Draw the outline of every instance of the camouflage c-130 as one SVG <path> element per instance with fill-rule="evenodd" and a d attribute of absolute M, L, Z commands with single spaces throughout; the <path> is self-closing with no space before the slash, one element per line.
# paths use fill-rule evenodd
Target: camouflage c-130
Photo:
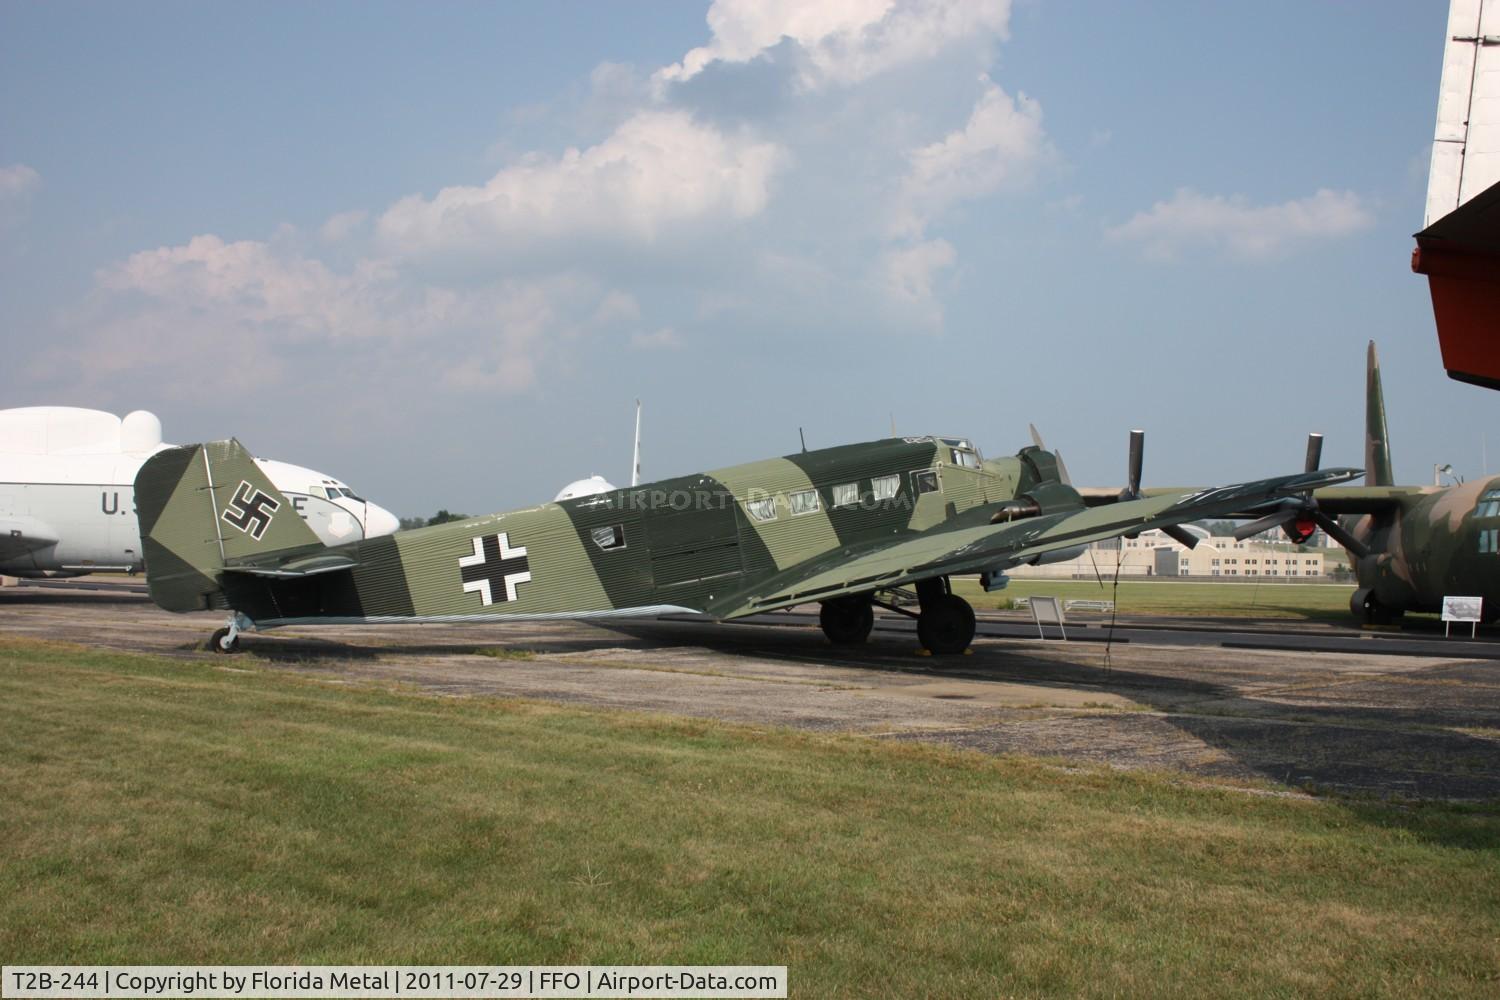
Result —
<path fill-rule="evenodd" d="M 1378 356 L 1373 340 L 1368 346 L 1366 371 L 1365 486 L 1321 489 L 1308 496 L 1281 501 L 1280 509 L 1240 528 L 1234 534 L 1243 539 L 1279 523 L 1293 542 L 1305 542 L 1319 522 L 1349 551 L 1359 585 L 1351 598 L 1351 612 L 1373 624 L 1390 624 L 1408 611 L 1438 612 L 1446 595 L 1482 597 L 1482 619 L 1488 623 L 1500 619 L 1500 476 L 1447 487 L 1394 485 Z M 1307 468 L 1316 467 L 1316 457 L 1310 448 Z M 1329 514 L 1338 517 L 1337 524 L 1327 524 Z"/>
<path fill-rule="evenodd" d="M 893 587 L 915 586 L 919 639 L 932 653 L 962 653 L 974 636 L 974 611 L 947 585 L 951 574 L 980 573 L 995 582 L 1012 566 L 1075 553 L 1092 541 L 1257 507 L 1357 476 L 1358 471 L 1335 469 L 1147 498 L 1132 498 L 1091 510 L 1060 473 L 1056 455 L 1037 446 L 988 462 L 967 439 L 926 436 L 895 438 L 818 450 L 334 546 L 325 546 L 310 532 L 236 439 L 176 448 L 156 455 L 140 470 L 135 487 L 151 597 L 163 609 L 180 612 L 220 609 L 232 616 L 210 641 L 214 650 L 232 652 L 245 629 L 320 623 L 494 622 L 698 612 L 723 620 L 818 601 L 823 630 L 834 643 L 861 642 L 871 633 L 874 604 Z"/>

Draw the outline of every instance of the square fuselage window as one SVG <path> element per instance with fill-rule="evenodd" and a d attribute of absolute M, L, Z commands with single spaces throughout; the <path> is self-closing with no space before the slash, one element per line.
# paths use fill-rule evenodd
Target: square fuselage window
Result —
<path fill-rule="evenodd" d="M 819 496 L 816 490 L 806 490 L 792 493 L 788 495 L 789 508 L 791 515 L 805 514 L 819 510 Z"/>

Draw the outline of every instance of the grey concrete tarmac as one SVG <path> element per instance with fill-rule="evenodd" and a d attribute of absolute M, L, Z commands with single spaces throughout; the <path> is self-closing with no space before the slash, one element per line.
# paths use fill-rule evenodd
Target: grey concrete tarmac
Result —
<path fill-rule="evenodd" d="M 201 651 L 223 614 L 174 615 L 161 612 L 128 586 L 100 590 L 56 586 L 0 588 L 0 634 L 70 641 L 108 649 L 165 654 L 215 668 L 282 670 L 332 681 L 407 685 L 445 695 L 540 699 L 601 709 L 626 709 L 940 744 L 982 752 L 1038 754 L 1126 768 L 1164 768 L 1205 778 L 1256 779 L 1275 787 L 1385 796 L 1500 799 L 1500 662 L 1463 655 L 1416 655 L 1413 649 L 1355 651 L 1182 645 L 1140 630 L 1116 644 L 980 637 L 969 656 L 943 659 L 918 655 L 914 636 L 893 627 L 878 629 L 870 643 L 852 650 L 834 649 L 804 617 L 779 626 L 678 621 L 298 628 L 245 636 L 242 652 L 230 658 Z"/>

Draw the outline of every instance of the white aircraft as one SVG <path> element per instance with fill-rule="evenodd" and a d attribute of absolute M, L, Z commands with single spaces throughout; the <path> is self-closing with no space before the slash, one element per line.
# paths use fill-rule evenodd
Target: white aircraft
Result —
<path fill-rule="evenodd" d="M 0 574 L 15 576 L 74 576 L 99 571 L 139 572 L 143 562 L 132 487 L 137 472 L 148 457 L 164 449 L 160 419 L 146 411 L 135 411 L 122 418 L 108 412 L 70 407 L 28 407 L 0 411 Z M 400 524 L 392 513 L 356 495 L 347 485 L 320 472 L 278 461 L 254 460 L 326 544 L 331 545 L 395 532 Z"/>

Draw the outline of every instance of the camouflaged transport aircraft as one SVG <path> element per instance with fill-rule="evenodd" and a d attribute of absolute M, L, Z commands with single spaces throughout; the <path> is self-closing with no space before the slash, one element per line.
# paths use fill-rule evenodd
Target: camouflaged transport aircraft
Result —
<path fill-rule="evenodd" d="M 1448 487 L 1394 486 L 1376 344 L 1367 347 L 1365 487 L 1332 487 L 1281 501 L 1278 508 L 1234 532 L 1241 539 L 1279 525 L 1293 542 L 1305 542 L 1319 525 L 1350 552 L 1359 584 L 1351 599 L 1351 612 L 1374 624 L 1390 624 L 1408 611 L 1438 612 L 1445 595 L 1483 597 L 1481 616 L 1486 623 L 1500 619 L 1500 476 Z M 1307 468 L 1316 468 L 1317 435 L 1310 443 Z M 1329 514 L 1339 519 L 1329 524 Z"/>
<path fill-rule="evenodd" d="M 906 437 L 824 449 L 334 546 L 323 545 L 235 439 L 162 451 L 142 467 L 135 486 L 151 596 L 163 609 L 178 612 L 218 609 L 232 613 L 210 648 L 230 653 L 246 629 L 322 623 L 480 622 L 646 616 L 688 611 L 727 620 L 810 602 L 820 602 L 822 629 L 835 644 L 862 642 L 871 633 L 874 607 L 895 587 L 915 587 L 919 640 L 932 653 L 954 654 L 968 648 L 976 629 L 973 609 L 948 586 L 950 574 L 981 573 L 989 588 L 1003 587 L 1006 568 L 1073 555 L 1091 541 L 1257 507 L 1359 474 L 1337 469 L 1149 498 L 1129 498 L 1091 510 L 1060 474 L 1055 455 L 1039 447 L 1025 447 L 1016 456 L 986 461 L 967 439 Z M 1138 482 L 1138 446 L 1132 480 Z"/>

